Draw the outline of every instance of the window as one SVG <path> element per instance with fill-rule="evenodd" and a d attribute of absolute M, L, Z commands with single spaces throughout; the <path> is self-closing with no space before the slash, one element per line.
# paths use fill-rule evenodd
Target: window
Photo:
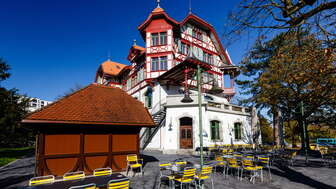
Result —
<path fill-rule="evenodd" d="M 159 37 L 158 33 L 152 33 L 152 46 L 156 46 L 159 45 Z"/>
<path fill-rule="evenodd" d="M 131 79 L 128 79 L 126 82 L 126 88 L 128 91 L 131 87 Z"/>
<path fill-rule="evenodd" d="M 189 50 L 190 46 L 184 43 L 182 43 L 180 44 L 179 53 L 187 55 L 189 55 Z"/>
<path fill-rule="evenodd" d="M 158 69 L 163 70 L 167 70 L 167 57 L 165 56 L 161 57 L 160 58 L 160 68 Z"/>
<path fill-rule="evenodd" d="M 138 83 L 142 81 L 144 78 L 144 69 L 140 69 L 137 73 L 137 81 Z"/>
<path fill-rule="evenodd" d="M 211 54 L 204 52 L 203 53 L 204 57 L 203 55 L 203 61 L 212 65 L 213 63 L 213 56 Z"/>
<path fill-rule="evenodd" d="M 154 71 L 167 70 L 167 56 L 162 56 L 164 57 L 153 57 L 152 60 L 152 64 L 151 71 Z"/>
<path fill-rule="evenodd" d="M 203 82 L 206 83 L 214 81 L 213 80 L 213 76 L 214 78 L 213 74 L 207 72 L 203 72 L 202 79 L 203 77 Z"/>
<path fill-rule="evenodd" d="M 167 32 L 163 32 L 159 33 L 153 33 L 151 34 L 152 38 L 151 36 L 152 41 L 151 45 L 154 46 L 162 45 L 166 45 L 167 43 Z"/>
<path fill-rule="evenodd" d="M 154 71 L 158 71 L 159 70 L 158 59 L 159 61 L 158 57 L 153 57 L 152 59 L 152 63 L 151 70 Z"/>
<path fill-rule="evenodd" d="M 145 106 L 148 108 L 152 108 L 152 89 L 149 87 L 145 93 Z"/>
<path fill-rule="evenodd" d="M 134 87 L 137 83 L 137 78 L 135 75 L 133 78 L 132 76 L 131 83 L 131 87 Z"/>
<path fill-rule="evenodd" d="M 234 132 L 235 140 L 241 140 L 241 133 L 242 135 L 241 128 L 241 123 L 237 122 L 238 123 L 234 123 Z"/>
<path fill-rule="evenodd" d="M 196 38 L 197 39 L 202 41 L 203 40 L 203 36 L 202 32 L 201 32 L 196 29 L 195 28 L 192 32 L 192 37 Z"/>
<path fill-rule="evenodd" d="M 167 43 L 167 32 L 161 32 L 160 35 L 160 45 L 166 45 Z"/>
<path fill-rule="evenodd" d="M 210 130 L 211 136 L 211 140 L 219 140 L 220 138 L 219 125 L 219 121 L 211 121 L 210 124 Z"/>

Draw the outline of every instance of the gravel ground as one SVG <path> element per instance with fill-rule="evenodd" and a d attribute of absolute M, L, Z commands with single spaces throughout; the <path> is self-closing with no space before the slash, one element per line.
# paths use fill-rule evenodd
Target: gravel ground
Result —
<path fill-rule="evenodd" d="M 272 174 L 272 180 L 268 180 L 268 175 L 265 175 L 263 184 L 257 180 L 255 184 L 250 183 L 246 178 L 242 181 L 238 181 L 236 177 L 230 176 L 226 178 L 219 173 L 215 174 L 214 179 L 214 185 L 216 189 L 226 188 L 239 189 L 261 189 L 265 188 L 280 189 L 309 189 L 313 188 L 320 189 L 329 189 L 336 188 L 336 168 L 322 167 L 317 164 L 313 164 L 308 167 L 298 161 L 294 167 L 288 167 L 272 166 L 271 170 Z M 145 152 L 144 157 L 145 165 L 144 169 L 145 173 L 144 176 L 138 175 L 132 178 L 132 173 L 129 174 L 131 181 L 131 189 L 151 189 L 158 188 L 159 178 L 158 162 L 170 162 L 181 158 L 187 160 L 188 163 L 197 164 L 199 159 L 195 156 L 185 155 L 164 155 L 159 152 L 155 152 Z M 26 157 L 15 162 L 6 167 L 0 168 L 0 188 L 18 188 L 27 185 L 29 178 L 33 177 L 34 167 L 34 157 Z M 210 182 L 206 182 L 206 188 L 211 188 Z M 160 188 L 167 188 L 169 187 L 163 186 Z M 267 174 L 266 169 L 263 173 Z"/>

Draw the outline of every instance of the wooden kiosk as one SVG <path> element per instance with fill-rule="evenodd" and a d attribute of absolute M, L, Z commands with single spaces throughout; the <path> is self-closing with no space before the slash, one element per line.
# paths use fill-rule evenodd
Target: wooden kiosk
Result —
<path fill-rule="evenodd" d="M 139 134 L 141 127 L 154 127 L 155 125 L 150 114 L 143 104 L 118 88 L 109 87 L 96 84 L 92 84 L 38 111 L 31 114 L 22 121 L 26 126 L 32 127 L 37 131 L 36 154 L 36 175 L 62 175 L 67 172 L 81 170 L 90 173 L 96 168 L 105 167 L 110 167 L 115 171 L 125 170 L 126 166 L 126 154 L 139 154 Z"/>

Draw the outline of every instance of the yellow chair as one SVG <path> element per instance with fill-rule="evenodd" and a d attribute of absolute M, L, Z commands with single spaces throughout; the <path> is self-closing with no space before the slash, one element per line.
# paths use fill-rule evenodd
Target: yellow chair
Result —
<path fill-rule="evenodd" d="M 227 155 L 229 151 L 229 149 L 224 148 L 223 150 L 222 148 L 222 153 L 223 155 Z"/>
<path fill-rule="evenodd" d="M 168 170 L 170 173 L 170 167 L 171 169 L 172 165 L 171 163 L 161 163 L 159 164 L 160 172 L 160 182 L 158 187 L 159 189 L 163 180 L 164 182 L 164 179 L 167 179 L 169 183 L 169 187 L 171 187 L 173 185 L 173 181 L 174 177 L 173 175 L 167 174 L 166 173 Z"/>
<path fill-rule="evenodd" d="M 63 181 L 74 180 L 84 179 L 85 177 L 85 173 L 82 171 L 79 171 L 75 172 L 71 172 L 65 173 L 63 177 Z"/>
<path fill-rule="evenodd" d="M 111 175 L 112 173 L 112 169 L 110 168 L 98 168 L 94 170 L 93 175 L 96 176 L 104 176 Z"/>
<path fill-rule="evenodd" d="M 330 162 L 328 162 L 328 160 L 325 155 L 329 153 L 329 151 L 328 147 L 326 147 L 322 146 L 324 147 L 319 147 L 319 151 L 320 153 L 324 164 L 329 164 L 330 166 Z"/>
<path fill-rule="evenodd" d="M 272 179 L 270 169 L 270 158 L 268 157 L 264 157 L 258 156 L 258 162 L 264 166 L 262 167 L 266 166 L 268 169 L 270 181 Z"/>
<path fill-rule="evenodd" d="M 217 172 L 217 167 L 219 167 L 223 168 L 223 173 L 225 176 L 226 168 L 226 163 L 223 158 L 222 156 L 216 156 L 215 158 L 216 164 L 214 165 L 215 169 L 215 172 Z"/>
<path fill-rule="evenodd" d="M 203 168 L 202 166 L 201 172 L 199 174 L 195 175 L 195 179 L 196 185 L 198 182 L 198 185 L 201 189 L 201 182 L 206 180 L 210 178 L 211 179 L 212 189 L 214 188 L 213 179 L 211 176 L 213 168 L 214 167 L 208 166 L 204 166 Z"/>
<path fill-rule="evenodd" d="M 242 163 L 242 167 L 241 176 L 240 180 L 242 180 L 243 175 L 244 171 L 250 172 L 250 182 L 253 182 L 254 185 L 255 182 L 255 178 L 258 176 L 257 173 L 258 170 L 262 170 L 262 167 L 260 166 L 254 166 L 253 161 L 250 159 L 243 159 Z"/>
<path fill-rule="evenodd" d="M 135 171 L 133 170 L 139 169 L 143 176 L 143 174 L 144 174 L 142 166 L 143 165 L 143 161 L 142 159 L 138 159 L 138 156 L 135 154 L 129 154 L 131 155 L 127 155 L 127 169 L 126 167 L 127 171 L 126 173 L 128 176 L 129 169 L 131 169 L 133 173 L 133 176 L 135 176 Z"/>
<path fill-rule="evenodd" d="M 186 165 L 188 163 L 185 161 L 177 161 L 176 160 L 175 165 L 179 166 L 182 165 Z"/>
<path fill-rule="evenodd" d="M 238 163 L 237 159 L 233 158 L 228 158 L 227 161 L 228 159 L 228 163 L 226 171 L 227 171 L 226 174 L 227 176 L 228 174 L 229 169 L 237 170 L 237 178 L 239 178 L 239 176 L 240 168 L 241 168 L 239 164 Z"/>
<path fill-rule="evenodd" d="M 108 189 L 129 189 L 129 183 L 130 181 L 128 180 L 123 179 L 119 180 L 110 180 L 108 183 Z"/>
<path fill-rule="evenodd" d="M 68 189 L 96 189 L 96 187 L 97 189 L 96 184 L 92 183 L 93 184 L 89 184 L 77 186 L 73 186 Z"/>
<path fill-rule="evenodd" d="M 180 184 L 180 188 L 182 189 L 183 185 L 187 185 L 189 189 L 189 185 L 194 181 L 194 178 L 196 174 L 196 168 L 187 168 L 185 169 L 184 170 L 182 175 L 176 175 L 174 179 L 175 182 Z"/>
<path fill-rule="evenodd" d="M 34 177 L 29 180 L 29 186 L 33 186 L 45 184 L 50 184 L 54 183 L 55 179 L 56 178 L 52 175 L 48 175 L 46 176 Z"/>

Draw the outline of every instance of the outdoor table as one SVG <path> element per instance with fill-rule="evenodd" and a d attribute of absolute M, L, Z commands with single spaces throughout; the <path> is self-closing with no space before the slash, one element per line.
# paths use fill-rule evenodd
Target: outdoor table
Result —
<path fill-rule="evenodd" d="M 112 175 L 104 176 L 92 176 L 94 175 L 87 176 L 83 179 L 77 180 L 64 181 L 62 180 L 57 181 L 57 179 L 55 182 L 51 184 L 46 184 L 34 186 L 30 186 L 24 188 L 26 189 L 66 189 L 71 187 L 72 186 L 77 186 L 89 184 L 93 183 L 96 184 L 97 187 L 104 187 L 106 188 L 109 181 L 112 180 L 120 180 L 125 181 L 129 180 L 129 178 L 119 173 L 113 173 Z"/>
<path fill-rule="evenodd" d="M 223 155 L 222 157 L 227 159 L 228 158 L 235 158 L 235 156 L 231 155 Z"/>

